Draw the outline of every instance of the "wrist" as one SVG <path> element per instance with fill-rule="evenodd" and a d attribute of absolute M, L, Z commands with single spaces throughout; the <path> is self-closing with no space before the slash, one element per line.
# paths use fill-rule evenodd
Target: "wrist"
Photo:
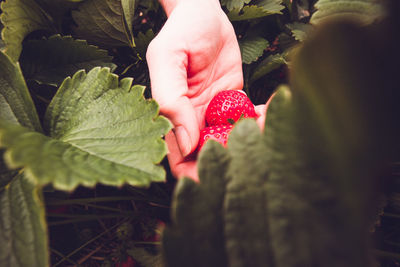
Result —
<path fill-rule="evenodd" d="M 204 2 L 211 2 L 212 4 L 216 4 L 219 8 L 220 6 L 219 0 L 159 0 L 159 1 L 162 6 L 168 17 L 178 4 L 182 3 L 183 2 L 193 1 Z"/>

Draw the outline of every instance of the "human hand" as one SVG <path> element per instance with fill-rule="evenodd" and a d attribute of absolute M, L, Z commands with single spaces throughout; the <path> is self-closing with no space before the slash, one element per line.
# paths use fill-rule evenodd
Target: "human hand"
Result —
<path fill-rule="evenodd" d="M 218 0 L 160 0 L 167 14 L 168 19 L 161 31 L 149 45 L 146 56 L 149 68 L 153 98 L 159 103 L 161 113 L 171 120 L 175 128 L 165 136 L 169 151 L 168 158 L 173 175 L 177 177 L 186 176 L 197 179 L 196 161 L 185 158 L 196 149 L 198 143 L 200 130 L 205 127 L 205 110 L 212 97 L 222 90 L 243 88 L 243 80 L 241 54 L 233 27 L 221 8 Z"/>

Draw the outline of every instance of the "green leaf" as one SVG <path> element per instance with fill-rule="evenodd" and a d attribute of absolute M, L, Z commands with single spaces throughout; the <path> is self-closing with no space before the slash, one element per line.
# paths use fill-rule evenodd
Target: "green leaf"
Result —
<path fill-rule="evenodd" d="M 372 23 L 377 20 L 381 18 L 385 15 L 385 10 L 382 1 L 368 0 L 319 0 L 314 6 L 318 9 L 312 16 L 310 22 L 313 24 L 319 24 L 327 20 L 344 19 L 348 19 L 355 20 L 364 25 Z"/>
<path fill-rule="evenodd" d="M 268 193 L 267 198 L 270 215 L 269 219 L 272 245 L 276 263 L 281 266 L 309 266 L 313 264 L 317 266 L 368 266 L 368 253 L 365 244 L 367 230 L 362 210 L 366 209 L 365 193 L 362 189 L 369 188 L 371 180 L 362 173 L 355 173 L 353 168 L 348 169 L 338 161 L 334 152 L 329 146 L 320 125 L 307 114 L 301 106 L 307 103 L 299 103 L 296 95 L 284 86 L 278 90 L 269 107 L 266 125 L 265 137 L 268 149 L 268 156 L 265 164 L 269 166 L 270 178 L 267 188 Z M 344 166 L 347 170 L 347 174 L 339 172 Z M 351 151 L 345 150 L 343 155 Z"/>
<path fill-rule="evenodd" d="M 54 35 L 47 39 L 35 40 L 31 40 L 25 43 L 21 56 L 20 61 L 22 69 L 26 78 L 34 80 L 38 82 L 52 85 L 59 86 L 66 77 L 72 75 L 79 70 L 83 69 L 88 71 L 97 66 L 106 67 L 110 67 L 113 72 L 116 66 L 112 62 L 112 57 L 108 55 L 107 51 L 88 44 L 83 40 L 75 40 L 69 36 L 62 37 L 59 35 Z"/>
<path fill-rule="evenodd" d="M 54 31 L 53 22 L 51 17 L 33 0 L 8 0 L 1 3 L 1 9 L 3 13 L 0 15 L 0 19 L 4 26 L 2 33 L 2 39 L 6 46 L 5 52 L 14 61 L 18 61 L 22 48 L 22 42 L 28 34 L 36 30 L 41 30 Z"/>
<path fill-rule="evenodd" d="M 269 45 L 268 41 L 264 38 L 255 36 L 255 37 L 246 37 L 240 40 L 239 42 L 242 58 L 243 63 L 248 64 L 253 63 L 251 62 L 257 61 L 257 59 L 263 55 L 264 51 Z"/>
<path fill-rule="evenodd" d="M 0 119 L 6 120 L 11 122 L 20 124 L 33 130 L 42 131 L 41 125 L 33 102 L 27 87 L 25 81 L 18 63 L 13 63 L 9 57 L 0 51 Z"/>
<path fill-rule="evenodd" d="M 228 149 L 231 159 L 227 173 L 229 179 L 226 189 L 224 203 L 224 228 L 226 252 L 230 266 L 273 266 L 274 261 L 270 245 L 270 236 L 268 223 L 267 196 L 266 184 L 268 181 L 268 165 L 265 163 L 266 151 L 260 130 L 255 121 L 251 119 L 244 119 L 237 124 L 232 131 L 228 141 Z"/>
<path fill-rule="evenodd" d="M 200 153 L 199 166 L 200 183 L 199 184 L 189 179 L 182 179 L 178 181 L 173 197 L 172 214 L 172 224 L 166 227 L 162 236 L 163 252 L 168 266 L 180 267 L 193 266 L 193 267 L 200 266 L 220 267 L 227 266 L 224 243 L 223 224 L 223 200 L 227 181 L 225 175 L 229 159 L 227 152 L 221 145 L 213 141 L 208 141 Z"/>
<path fill-rule="evenodd" d="M 271 9 L 268 9 L 262 6 L 252 5 L 247 5 L 240 9 L 234 9 L 227 14 L 229 19 L 232 21 L 239 21 L 253 19 L 259 18 L 267 16 L 274 14 L 282 14 L 281 11 L 284 7 L 280 5 L 273 5 Z M 278 1 L 273 0 L 276 2 Z"/>
<path fill-rule="evenodd" d="M 298 124 L 293 125 L 293 105 L 292 94 L 289 88 L 283 86 L 278 89 L 268 108 L 268 115 L 265 126 L 265 137 L 268 155 L 265 164 L 269 165 L 270 180 L 267 186 L 268 193 L 267 198 L 270 215 L 269 220 L 272 246 L 277 266 L 310 266 L 314 259 L 320 261 L 318 253 L 322 243 L 317 241 L 322 234 L 330 242 L 336 242 L 332 238 L 332 232 L 324 228 L 331 223 L 319 221 L 328 211 L 321 211 L 322 207 L 317 211 L 318 205 L 318 200 L 322 202 L 322 198 L 326 196 L 330 189 L 323 186 L 323 176 L 310 176 L 313 172 L 311 162 L 309 167 L 304 163 L 310 152 L 306 150 L 300 152 L 299 145 L 306 137 L 293 131 Z M 337 264 L 324 263 L 324 266 L 342 266 Z"/>
<path fill-rule="evenodd" d="M 301 42 L 305 40 L 307 40 L 306 39 L 313 29 L 313 26 L 309 24 L 295 22 L 291 24 L 287 24 L 286 27 L 287 27 L 291 30 L 293 37 L 297 40 Z"/>
<path fill-rule="evenodd" d="M 239 10 L 243 8 L 244 5 L 250 3 L 251 0 L 221 0 L 221 5 L 226 6 L 226 9 L 227 7 L 228 11 L 233 11 L 231 10 L 237 9 Z"/>
<path fill-rule="evenodd" d="M 71 10 L 76 8 L 79 2 L 86 1 L 84 0 L 35 0 L 36 3 L 46 12 L 50 15 L 57 29 L 58 29 L 57 32 L 62 32 L 63 23 Z"/>
<path fill-rule="evenodd" d="M 4 190 L 0 190 L 0 241 L 1 245 L 0 254 L 0 266 L 11 266 L 20 267 L 27 266 L 38 267 L 49 266 L 47 230 L 44 207 L 40 190 L 29 180 L 23 174 L 19 174 Z"/>
<path fill-rule="evenodd" d="M 7 149 L 5 155 L 6 161 L 10 167 L 15 168 L 23 167 L 27 175 L 41 185 L 52 183 L 55 188 L 63 190 L 71 190 L 79 185 L 92 186 L 98 183 L 119 186 L 125 183 L 136 186 L 147 186 L 154 181 L 164 181 L 165 173 L 162 167 L 157 165 L 162 160 L 166 153 L 166 146 L 161 137 L 170 129 L 170 122 L 162 117 L 158 117 L 158 104 L 154 101 L 148 101 L 143 98 L 144 86 L 131 86 L 132 79 L 124 79 L 119 82 L 117 76 L 110 73 L 108 68 L 95 68 L 87 74 L 83 71 L 79 71 L 71 78 L 67 78 L 61 86 L 49 106 L 45 116 L 45 125 L 50 137 L 46 136 L 23 127 L 0 121 L 0 145 Z"/>
<path fill-rule="evenodd" d="M 250 82 L 253 82 L 259 79 L 274 70 L 280 67 L 281 65 L 286 64 L 286 60 L 282 54 L 274 54 L 269 56 L 259 63 L 256 68 L 255 68 L 251 77 L 250 78 Z"/>
<path fill-rule="evenodd" d="M 124 11 L 129 13 L 132 10 L 123 10 L 122 3 L 120 0 L 106 0 L 102 1 L 94 0 L 88 0 L 80 3 L 78 10 L 72 11 L 72 16 L 78 26 L 73 29 L 75 33 L 79 38 L 87 40 L 90 43 L 104 47 L 128 46 L 133 47 L 135 46 L 132 35 L 127 26 L 125 20 L 131 18 L 125 18 Z"/>
<path fill-rule="evenodd" d="M 133 37 L 133 21 L 135 12 L 136 0 L 121 0 L 121 3 L 124 16 L 124 24 L 126 28 L 126 32 L 128 32 L 130 37 L 131 37 L 131 41 L 134 47 L 135 45 Z"/>

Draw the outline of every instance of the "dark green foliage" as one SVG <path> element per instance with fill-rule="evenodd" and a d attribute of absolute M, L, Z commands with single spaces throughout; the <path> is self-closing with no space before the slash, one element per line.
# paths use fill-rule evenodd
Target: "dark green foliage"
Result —
<path fill-rule="evenodd" d="M 128 1 L 104 0 L 106 1 L 88 0 L 83 2 L 78 6 L 78 10 L 72 11 L 72 16 L 77 25 L 74 29 L 74 34 L 80 38 L 88 41 L 89 43 L 108 48 L 112 47 L 129 46 L 134 47 L 134 44 L 131 21 L 130 22 L 130 28 L 125 22 L 125 11 L 130 15 L 133 15 L 129 11 L 123 9 L 123 3 Z M 133 18 L 130 16 L 126 19 Z"/>
<path fill-rule="evenodd" d="M 23 71 L 25 79 L 30 80 L 34 80 L 38 82 L 52 85 L 59 86 L 66 77 L 71 76 L 76 72 L 82 69 L 89 71 L 93 68 L 98 66 L 105 67 L 109 67 L 113 72 L 116 66 L 112 62 L 112 57 L 108 55 L 107 51 L 88 44 L 83 40 L 75 40 L 70 36 L 66 36 L 62 37 L 58 34 L 45 39 L 37 40 L 30 40 L 25 42 L 20 59 L 21 67 Z"/>

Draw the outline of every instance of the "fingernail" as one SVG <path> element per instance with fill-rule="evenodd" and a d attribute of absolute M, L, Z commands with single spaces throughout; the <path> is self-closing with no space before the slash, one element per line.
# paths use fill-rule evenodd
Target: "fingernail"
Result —
<path fill-rule="evenodd" d="M 179 126 L 174 129 L 174 131 L 176 136 L 177 142 L 183 157 L 186 157 L 191 151 L 191 140 L 187 133 L 186 129 L 182 126 Z"/>

